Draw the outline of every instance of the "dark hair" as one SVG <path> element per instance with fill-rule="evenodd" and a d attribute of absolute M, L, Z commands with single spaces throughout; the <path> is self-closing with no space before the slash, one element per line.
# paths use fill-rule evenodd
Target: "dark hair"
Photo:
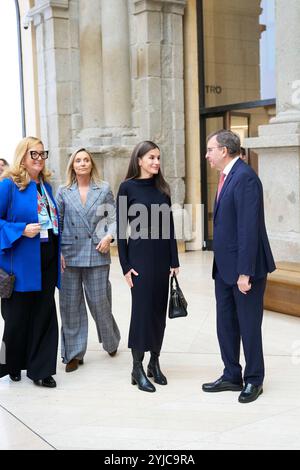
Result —
<path fill-rule="evenodd" d="M 138 161 L 141 158 L 152 149 L 156 149 L 160 150 L 157 144 L 151 141 L 143 141 L 137 144 L 133 150 L 129 164 L 125 180 L 130 179 L 139 178 L 141 174 L 140 167 Z M 155 182 L 155 186 L 162 192 L 170 197 L 170 188 L 168 184 L 165 180 L 162 174 L 161 170 L 159 170 L 158 174 L 153 176 Z"/>
<path fill-rule="evenodd" d="M 9 166 L 9 164 L 4 158 L 0 158 L 0 162 L 1 160 L 3 162 L 5 166 Z"/>
<path fill-rule="evenodd" d="M 245 148 L 241 146 L 240 149 L 240 151 L 241 155 L 246 156 L 246 149 Z"/>
<path fill-rule="evenodd" d="M 241 147 L 240 139 L 239 135 L 229 130 L 225 130 L 223 129 L 213 133 L 208 136 L 207 141 L 209 141 L 212 137 L 216 137 L 217 142 L 223 147 L 226 147 L 230 156 L 233 157 L 240 155 Z"/>

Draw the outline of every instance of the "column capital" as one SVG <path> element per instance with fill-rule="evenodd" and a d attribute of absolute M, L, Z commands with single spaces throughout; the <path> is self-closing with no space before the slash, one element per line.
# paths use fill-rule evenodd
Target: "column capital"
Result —
<path fill-rule="evenodd" d="M 40 10 L 51 7 L 52 8 L 59 8 L 68 9 L 69 7 L 69 0 L 39 0 L 36 2 L 36 6 L 31 10 L 39 9 Z"/>
<path fill-rule="evenodd" d="M 35 25 L 39 24 L 43 15 L 45 19 L 53 17 L 58 17 L 67 18 L 68 16 L 69 4 L 69 0 L 38 0 L 35 6 L 29 10 L 26 16 L 30 20 L 28 21 L 33 21 Z"/>
<path fill-rule="evenodd" d="M 181 15 L 183 15 L 185 6 L 186 6 L 187 0 L 134 0 L 134 14 L 138 14 L 142 13 L 146 11 L 164 11 Z"/>

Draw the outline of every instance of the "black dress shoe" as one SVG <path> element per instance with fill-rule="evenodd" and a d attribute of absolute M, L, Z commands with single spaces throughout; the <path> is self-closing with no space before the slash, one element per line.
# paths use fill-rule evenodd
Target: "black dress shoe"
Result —
<path fill-rule="evenodd" d="M 21 371 L 17 371 L 19 372 L 15 372 L 11 374 L 9 374 L 10 379 L 15 382 L 17 382 L 21 380 Z"/>
<path fill-rule="evenodd" d="M 205 392 L 214 392 L 233 391 L 241 391 L 243 388 L 242 384 L 239 384 L 233 383 L 229 381 L 224 380 L 220 378 L 214 382 L 210 383 L 206 383 L 202 385 L 202 390 Z"/>
<path fill-rule="evenodd" d="M 51 388 L 55 388 L 56 386 L 56 381 L 52 378 L 54 377 L 50 376 L 43 379 L 35 380 L 34 379 L 34 384 L 37 385 L 46 387 Z"/>
<path fill-rule="evenodd" d="M 244 387 L 240 395 L 239 396 L 238 401 L 241 403 L 248 403 L 254 401 L 263 393 L 263 389 L 262 385 L 256 386 L 252 384 L 248 383 Z"/>

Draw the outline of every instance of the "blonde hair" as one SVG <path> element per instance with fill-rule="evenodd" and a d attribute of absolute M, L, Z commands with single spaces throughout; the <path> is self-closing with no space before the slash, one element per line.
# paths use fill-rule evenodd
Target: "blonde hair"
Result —
<path fill-rule="evenodd" d="M 25 190 L 31 181 L 31 179 L 27 170 L 23 164 L 23 160 L 29 148 L 38 144 L 43 145 L 42 141 L 35 137 L 30 136 L 22 139 L 17 146 L 15 151 L 14 160 L 11 166 L 2 173 L 1 179 L 9 178 L 18 186 L 21 191 Z M 43 181 L 50 182 L 51 172 L 44 167 L 40 174 Z"/>
<path fill-rule="evenodd" d="M 73 153 L 70 157 L 67 167 L 66 174 L 66 181 L 65 186 L 70 188 L 73 184 L 77 182 L 77 179 L 76 174 L 73 167 L 74 161 L 78 153 L 83 152 L 87 153 L 89 156 L 91 161 L 92 167 L 90 177 L 93 182 L 98 183 L 101 181 L 100 175 L 94 159 L 93 158 L 91 153 L 84 148 L 80 148 L 74 152 Z"/>

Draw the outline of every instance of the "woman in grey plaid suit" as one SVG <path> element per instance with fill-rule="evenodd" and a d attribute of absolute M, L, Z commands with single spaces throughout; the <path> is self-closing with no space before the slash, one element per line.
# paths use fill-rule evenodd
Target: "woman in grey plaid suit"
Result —
<path fill-rule="evenodd" d="M 66 365 L 66 372 L 71 372 L 77 369 L 79 364 L 83 364 L 83 358 L 87 349 L 88 321 L 84 293 L 88 306 L 96 324 L 99 341 L 111 357 L 116 354 L 120 339 L 120 332 L 111 311 L 111 285 L 109 280 L 110 256 L 110 244 L 115 236 L 116 227 L 115 204 L 112 192 L 108 183 L 100 180 L 97 168 L 91 154 L 86 149 L 79 149 L 72 154 L 67 168 L 67 183 L 59 188 L 56 198 L 61 222 L 62 272 L 62 284 L 59 298 L 62 323 L 61 348 L 63 361 Z"/>

